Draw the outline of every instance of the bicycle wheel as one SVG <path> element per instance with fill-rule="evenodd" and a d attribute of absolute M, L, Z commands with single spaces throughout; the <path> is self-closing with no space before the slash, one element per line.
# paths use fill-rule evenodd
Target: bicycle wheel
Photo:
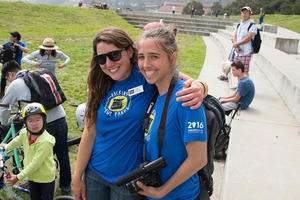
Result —
<path fill-rule="evenodd" d="M 57 196 L 59 197 L 55 197 L 54 200 L 75 200 L 75 198 L 71 196 Z"/>

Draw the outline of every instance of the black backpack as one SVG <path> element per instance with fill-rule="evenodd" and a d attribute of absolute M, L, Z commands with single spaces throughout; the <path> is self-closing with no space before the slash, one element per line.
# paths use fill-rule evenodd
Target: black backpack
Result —
<path fill-rule="evenodd" d="M 10 43 L 4 44 L 0 54 L 0 62 L 3 64 L 11 60 L 14 60 L 16 58 L 18 51 L 18 47 L 14 46 L 14 43 L 12 42 L 8 42 Z"/>
<path fill-rule="evenodd" d="M 205 110 L 206 119 L 207 125 L 207 163 L 198 173 L 200 180 L 201 186 L 205 186 L 200 192 L 200 199 L 205 199 L 203 200 L 209 199 L 213 192 L 213 180 L 212 175 L 214 171 L 214 164 L 215 148 L 218 141 L 219 136 L 225 129 L 225 113 L 222 106 L 218 100 L 213 96 L 208 94 L 204 99 L 203 102 Z M 229 137 L 228 140 L 229 142 Z"/>
<path fill-rule="evenodd" d="M 262 42 L 260 34 L 260 30 L 258 29 L 257 28 L 257 33 L 254 37 L 254 39 L 251 39 L 251 43 L 252 43 L 253 50 L 252 54 L 257 54 L 259 52 L 261 45 Z M 248 33 L 252 25 L 256 24 L 252 22 L 251 22 L 248 28 Z M 239 24 L 238 23 L 237 28 L 241 25 Z"/>
<path fill-rule="evenodd" d="M 42 69 L 40 70 L 30 71 L 26 71 L 26 72 L 22 74 L 22 76 L 26 84 L 29 88 L 31 92 L 31 102 L 37 102 L 42 104 L 45 108 L 47 110 L 51 109 L 61 104 L 66 101 L 66 98 L 54 74 L 53 73 L 46 69 Z"/>

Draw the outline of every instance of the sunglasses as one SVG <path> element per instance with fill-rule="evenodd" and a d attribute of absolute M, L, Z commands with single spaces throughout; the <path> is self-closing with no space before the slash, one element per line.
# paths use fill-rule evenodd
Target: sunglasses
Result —
<path fill-rule="evenodd" d="M 104 65 L 106 62 L 106 57 L 108 57 L 111 61 L 115 62 L 120 60 L 122 58 L 122 54 L 121 54 L 123 50 L 127 50 L 125 49 L 120 49 L 118 50 L 112 51 L 105 54 L 99 54 L 94 56 L 94 58 L 97 64 Z"/>

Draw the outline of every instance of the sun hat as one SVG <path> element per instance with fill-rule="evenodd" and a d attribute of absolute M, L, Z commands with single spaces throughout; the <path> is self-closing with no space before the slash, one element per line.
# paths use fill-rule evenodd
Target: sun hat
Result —
<path fill-rule="evenodd" d="M 54 40 L 51 38 L 45 38 L 42 45 L 39 46 L 40 49 L 49 50 L 54 50 L 58 49 L 58 45 L 57 47 L 54 43 Z"/>
<path fill-rule="evenodd" d="M 246 6 L 242 8 L 241 11 L 246 10 L 247 10 L 251 13 L 249 14 L 252 14 L 252 11 L 250 7 Z"/>

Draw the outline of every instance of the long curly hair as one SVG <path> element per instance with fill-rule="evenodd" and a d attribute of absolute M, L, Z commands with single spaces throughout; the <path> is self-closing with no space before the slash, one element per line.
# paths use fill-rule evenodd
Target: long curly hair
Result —
<path fill-rule="evenodd" d="M 86 114 L 87 124 L 89 126 L 95 124 L 97 116 L 97 111 L 103 99 L 107 93 L 113 85 L 115 81 L 111 77 L 104 73 L 99 65 L 95 62 L 94 56 L 97 55 L 97 45 L 102 42 L 104 43 L 111 44 L 121 49 L 121 48 L 132 49 L 133 51 L 133 55 L 130 61 L 133 66 L 137 61 L 137 51 L 133 41 L 131 39 L 126 32 L 119 28 L 115 27 L 110 27 L 101 30 L 95 37 L 93 41 L 93 54 L 92 59 L 90 65 L 90 70 L 88 76 L 88 102 Z"/>

